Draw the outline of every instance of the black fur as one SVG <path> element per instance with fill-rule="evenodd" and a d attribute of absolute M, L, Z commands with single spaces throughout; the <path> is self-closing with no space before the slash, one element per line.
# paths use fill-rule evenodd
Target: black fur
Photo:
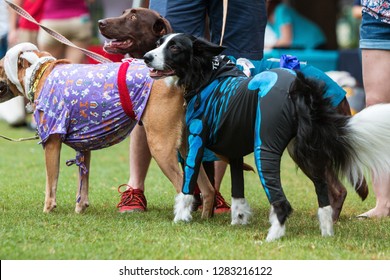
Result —
<path fill-rule="evenodd" d="M 337 170 L 337 175 L 340 170 L 344 170 L 349 164 L 350 154 L 353 150 L 349 142 L 347 141 L 348 133 L 346 126 L 350 117 L 339 114 L 331 104 L 330 98 L 324 98 L 325 85 L 313 80 L 305 78 L 303 74 L 298 72 L 298 77 L 290 90 L 290 95 L 295 105 L 297 121 L 297 133 L 295 141 L 294 152 L 298 166 L 305 170 L 311 170 L 313 176 L 318 179 L 325 180 L 323 169 Z"/>
<path fill-rule="evenodd" d="M 186 89 L 186 93 L 199 92 L 203 87 L 207 85 L 212 74 L 213 64 L 212 66 L 211 58 L 221 53 L 225 48 L 221 46 L 213 45 L 209 44 L 206 40 L 186 34 L 180 34 L 170 39 L 164 50 L 165 66 L 168 69 L 174 69 L 176 74 L 179 78 L 178 84 Z M 157 46 L 163 45 L 170 35 L 165 35 L 157 41 Z M 153 57 L 147 54 L 144 58 L 146 63 L 150 63 L 153 59 Z"/>
<path fill-rule="evenodd" d="M 286 221 L 293 211 L 293 210 L 289 202 L 287 200 L 285 201 L 277 202 L 273 204 L 274 212 L 276 215 L 280 223 L 281 224 L 283 225 Z"/>

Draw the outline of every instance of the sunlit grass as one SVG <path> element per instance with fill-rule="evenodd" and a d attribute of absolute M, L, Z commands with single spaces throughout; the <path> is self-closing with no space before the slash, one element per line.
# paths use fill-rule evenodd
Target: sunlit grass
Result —
<path fill-rule="evenodd" d="M 316 214 L 317 206 L 314 189 L 310 182 L 295 166 L 289 157 L 285 156 L 282 163 L 282 180 L 285 192 L 295 210 L 287 224 L 286 236 L 280 240 L 272 243 L 264 242 L 269 225 L 268 220 L 269 206 L 256 173 L 245 173 L 246 195 L 254 213 L 249 226 L 230 226 L 230 216 L 225 214 L 216 216 L 209 220 L 201 220 L 199 212 L 194 214 L 193 222 L 173 224 L 173 207 L 175 191 L 153 161 L 146 182 L 146 194 L 148 201 L 148 211 L 144 213 L 118 214 L 116 206 L 119 200 L 118 186 L 128 181 L 128 140 L 111 148 L 92 152 L 90 200 L 91 205 L 85 214 L 79 215 L 74 213 L 77 178 L 77 167 L 66 167 L 65 160 L 75 157 L 74 151 L 63 145 L 61 160 L 61 169 L 57 200 L 57 209 L 51 214 L 43 214 L 45 174 L 42 148 L 34 141 L 16 143 L 0 140 L 0 259 L 202 259 L 390 259 L 390 219 L 358 221 L 355 217 L 375 204 L 372 193 L 364 203 L 350 190 L 340 220 L 335 226 L 335 237 L 321 238 Z M 33 133 L 23 129 L 10 129 L 4 123 L 0 123 L 0 133 L 16 138 L 29 136 Z M 222 187 L 222 193 L 230 202 L 230 177 L 227 172 Z M 250 155 L 245 161 L 253 165 L 253 159 Z"/>

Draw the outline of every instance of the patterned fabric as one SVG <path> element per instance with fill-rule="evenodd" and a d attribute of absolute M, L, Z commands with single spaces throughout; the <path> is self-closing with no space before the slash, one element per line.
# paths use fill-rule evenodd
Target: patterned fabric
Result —
<path fill-rule="evenodd" d="M 39 125 L 38 130 L 42 145 L 46 142 L 49 136 L 53 134 L 60 134 L 63 142 L 78 151 L 94 150 L 104 148 L 119 143 L 127 137 L 136 123 L 140 120 L 148 99 L 153 81 L 149 76 L 149 70 L 141 60 L 132 60 L 125 77 L 136 117 L 136 120 L 131 119 L 125 114 L 121 105 L 117 82 L 118 70 L 121 63 L 111 63 L 92 65 L 71 64 L 59 65 L 50 73 L 36 102 L 36 107 L 34 118 Z"/>
<path fill-rule="evenodd" d="M 361 0 L 361 4 L 363 7 L 363 12 L 367 13 L 374 17 L 374 18 L 379 19 L 383 22 L 390 24 L 390 1 L 388 0 Z"/>

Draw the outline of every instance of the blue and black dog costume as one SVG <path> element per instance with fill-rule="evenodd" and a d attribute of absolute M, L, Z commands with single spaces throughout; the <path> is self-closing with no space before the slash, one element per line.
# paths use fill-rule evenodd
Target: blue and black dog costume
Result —
<path fill-rule="evenodd" d="M 292 86 L 297 80 L 297 73 L 292 70 L 283 68 L 266 70 L 273 67 L 272 63 L 265 63 L 263 67 L 265 71 L 261 72 L 253 77 L 247 78 L 226 56 L 216 56 L 213 62 L 214 68 L 210 83 L 199 92 L 189 92 L 186 96 L 187 105 L 186 118 L 188 141 L 188 151 L 185 163 L 185 173 L 182 193 L 187 194 L 193 194 L 200 163 L 206 147 L 217 154 L 227 157 L 231 166 L 232 178 L 232 197 L 239 198 L 244 198 L 243 161 L 243 157 L 253 152 L 258 173 L 269 202 L 274 206 L 285 209 L 280 220 L 284 221 L 292 210 L 283 192 L 280 179 L 280 160 L 283 153 L 289 143 L 296 135 L 298 123 L 295 102 L 290 94 Z M 309 174 L 315 185 L 320 207 L 329 205 L 327 187 L 321 178 L 324 174 L 314 174 Z M 345 92 L 336 88 L 336 92 L 332 92 L 332 99 L 323 99 L 335 106 L 345 97 Z M 305 75 L 315 77 L 320 71 L 309 67 L 306 71 Z"/>

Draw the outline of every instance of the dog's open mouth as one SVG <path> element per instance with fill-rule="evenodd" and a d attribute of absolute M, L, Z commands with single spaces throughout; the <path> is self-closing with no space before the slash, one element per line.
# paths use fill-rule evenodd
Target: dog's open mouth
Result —
<path fill-rule="evenodd" d="M 115 54 L 116 53 L 122 53 L 128 49 L 133 45 L 133 41 L 132 39 L 122 40 L 113 39 L 108 41 L 106 40 L 104 44 L 104 49 L 106 52 Z"/>
<path fill-rule="evenodd" d="M 162 78 L 175 75 L 175 71 L 173 70 L 163 70 L 151 69 L 150 72 L 150 77 L 156 79 Z"/>

